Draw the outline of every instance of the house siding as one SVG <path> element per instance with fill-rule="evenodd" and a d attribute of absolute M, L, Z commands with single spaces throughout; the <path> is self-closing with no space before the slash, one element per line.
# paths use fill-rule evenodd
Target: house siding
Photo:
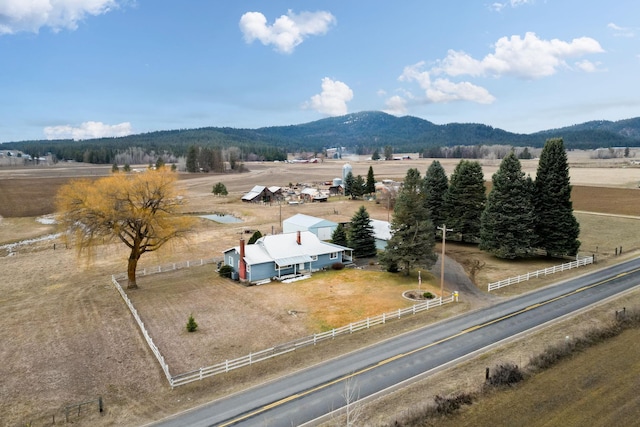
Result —
<path fill-rule="evenodd" d="M 267 236 L 262 238 L 254 245 L 245 246 L 246 275 L 240 274 L 240 280 L 254 283 L 269 279 L 296 274 L 308 274 L 318 270 L 331 267 L 334 263 L 351 263 L 351 249 L 325 242 L 320 241 L 312 231 L 304 231 L 288 235 Z M 240 273 L 240 251 L 243 244 L 241 240 L 241 245 L 223 251 L 225 265 L 230 265 L 234 272 Z M 293 263 L 285 268 L 278 268 L 277 262 L 282 263 Z M 264 239 L 273 238 L 268 245 Z"/>

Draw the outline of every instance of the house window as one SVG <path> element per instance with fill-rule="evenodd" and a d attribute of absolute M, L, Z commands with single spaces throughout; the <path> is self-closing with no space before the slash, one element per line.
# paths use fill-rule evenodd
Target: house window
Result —
<path fill-rule="evenodd" d="M 233 266 L 234 262 L 233 261 L 233 257 L 230 255 L 228 258 L 228 265 Z"/>
<path fill-rule="evenodd" d="M 245 267 L 246 268 L 246 272 L 249 273 L 250 273 L 251 270 L 250 265 L 247 264 Z"/>
<path fill-rule="evenodd" d="M 318 256 L 316 255 L 312 255 L 311 258 L 312 261 L 316 261 L 318 260 Z"/>
<path fill-rule="evenodd" d="M 339 253 L 335 252 L 330 254 L 330 258 L 331 260 L 338 259 L 338 254 Z"/>

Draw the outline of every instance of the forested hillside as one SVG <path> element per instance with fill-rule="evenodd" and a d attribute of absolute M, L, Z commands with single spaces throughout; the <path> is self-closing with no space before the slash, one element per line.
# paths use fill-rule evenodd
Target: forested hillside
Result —
<path fill-rule="evenodd" d="M 455 150 L 444 150 L 448 147 L 477 147 L 483 145 L 504 145 L 541 148 L 549 137 L 562 137 L 567 149 L 589 149 L 615 147 L 640 146 L 640 117 L 616 122 L 594 121 L 563 128 L 543 131 L 532 134 L 517 134 L 482 124 L 466 123 L 454 123 L 438 125 L 426 120 L 410 116 L 398 117 L 381 112 L 361 112 L 338 117 L 328 118 L 304 124 L 253 129 L 218 128 L 214 127 L 161 131 L 139 134 L 116 138 L 103 138 L 83 141 L 63 140 L 50 141 L 46 140 L 3 143 L 1 148 L 19 150 L 37 158 L 51 152 L 58 160 L 66 159 L 103 164 L 118 163 L 118 155 L 125 153 L 143 153 L 151 159 L 163 157 L 165 161 L 186 156 L 190 148 L 206 149 L 221 153 L 231 149 L 238 161 L 268 160 L 285 160 L 287 153 L 323 153 L 327 148 L 343 147 L 349 152 L 360 154 L 371 154 L 389 147 L 395 152 L 417 152 L 429 157 L 447 156 Z M 469 152 L 457 149 L 458 153 Z"/>

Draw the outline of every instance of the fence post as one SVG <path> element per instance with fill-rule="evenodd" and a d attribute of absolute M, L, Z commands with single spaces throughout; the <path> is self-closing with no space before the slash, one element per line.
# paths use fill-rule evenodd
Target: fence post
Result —
<path fill-rule="evenodd" d="M 103 401 L 101 396 L 99 396 L 98 400 L 99 412 L 102 413 L 103 413 Z"/>

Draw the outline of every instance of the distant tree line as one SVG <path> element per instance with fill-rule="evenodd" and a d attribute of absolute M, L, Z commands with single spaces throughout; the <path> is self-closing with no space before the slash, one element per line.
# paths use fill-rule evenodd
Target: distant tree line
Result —
<path fill-rule="evenodd" d="M 339 117 L 332 117 L 305 124 L 248 129 L 222 128 L 212 127 L 152 132 L 115 138 L 103 138 L 80 141 L 67 140 L 47 141 L 27 141 L 4 143 L 3 147 L 22 151 L 36 158 L 51 153 L 59 160 L 70 160 L 109 164 L 121 161 L 115 157 L 127 153 L 132 146 L 151 156 L 164 156 L 166 162 L 171 162 L 170 157 L 185 158 L 189 147 L 196 146 L 222 150 L 232 147 L 238 147 L 240 162 L 286 160 L 286 154 L 300 152 L 321 153 L 330 147 L 344 147 L 350 152 L 358 154 L 389 158 L 391 153 L 420 153 L 426 158 L 465 158 L 470 159 L 487 157 L 483 151 L 486 147 L 497 146 L 530 147 L 540 149 L 548 138 L 561 136 L 568 149 L 590 149 L 613 147 L 640 146 L 640 118 L 612 123 L 588 123 L 578 126 L 529 134 L 516 134 L 482 124 L 458 123 L 439 125 L 414 117 L 397 117 L 381 112 L 361 112 Z M 501 159 L 511 151 L 507 151 L 495 157 Z"/>
<path fill-rule="evenodd" d="M 3 144 L 3 148 L 19 150 L 36 158 L 51 154 L 55 161 L 69 160 L 97 164 L 142 164 L 155 163 L 159 157 L 166 163 L 176 163 L 179 158 L 185 158 L 191 146 L 201 147 L 206 150 L 222 152 L 232 149 L 236 151 L 235 159 L 241 162 L 287 160 L 287 151 L 274 145 L 270 142 L 236 136 L 226 136 L 224 132 L 200 130 L 196 129 L 183 131 L 165 131 L 114 138 L 103 138 L 80 141 L 68 140 L 11 142 Z M 212 162 L 202 162 L 207 166 Z"/>

